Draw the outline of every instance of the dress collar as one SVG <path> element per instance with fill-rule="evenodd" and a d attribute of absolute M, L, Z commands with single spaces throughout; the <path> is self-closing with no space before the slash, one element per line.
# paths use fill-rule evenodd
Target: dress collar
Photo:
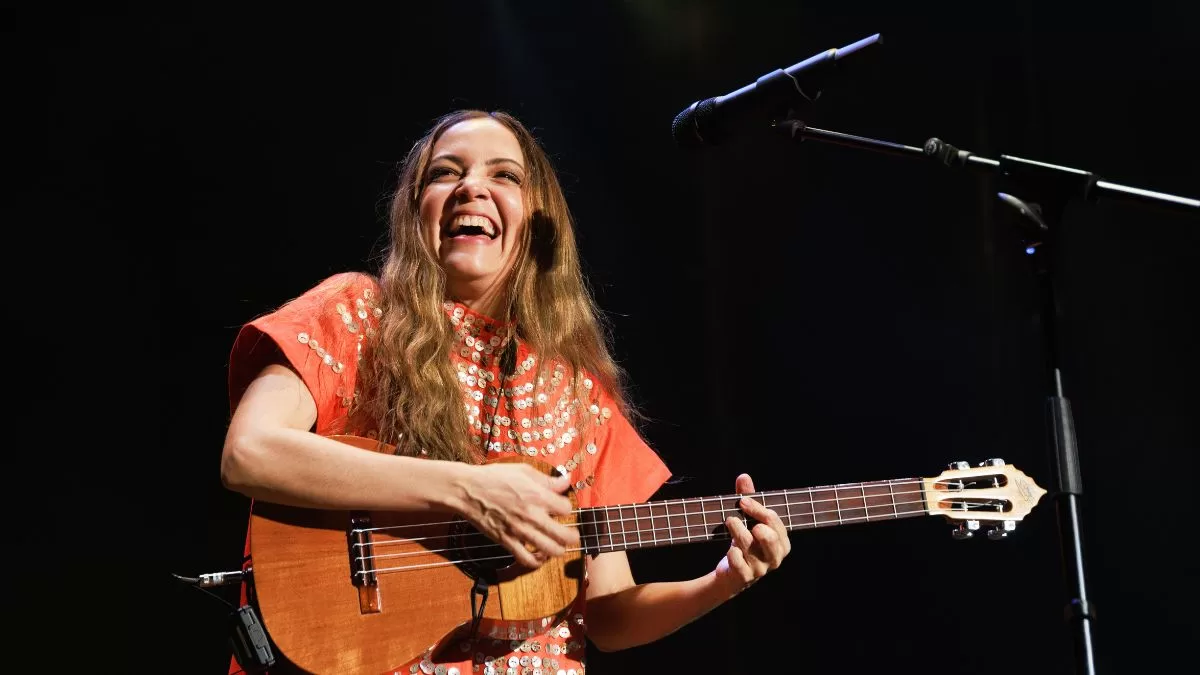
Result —
<path fill-rule="evenodd" d="M 460 334 L 469 334 L 476 338 L 481 338 L 488 340 L 492 337 L 498 337 L 503 343 L 514 333 L 515 322 L 509 321 L 500 321 L 476 311 L 459 302 L 448 300 L 443 303 L 443 308 L 452 325 L 457 329 Z"/>

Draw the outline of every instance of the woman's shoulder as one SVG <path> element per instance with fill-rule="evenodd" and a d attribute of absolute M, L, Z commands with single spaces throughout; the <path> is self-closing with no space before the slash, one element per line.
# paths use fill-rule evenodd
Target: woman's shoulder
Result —
<path fill-rule="evenodd" d="M 306 294 L 321 297 L 332 297 L 337 296 L 354 298 L 366 296 L 370 300 L 378 299 L 379 285 L 377 278 L 367 273 L 358 271 L 349 271 L 334 274 L 325 278 L 311 288 Z"/>
<path fill-rule="evenodd" d="M 379 297 L 379 284 L 375 277 L 363 272 L 352 271 L 338 273 L 327 276 L 298 296 L 284 303 L 281 308 L 316 310 L 327 308 L 335 308 L 340 313 L 349 312 L 353 313 L 360 309 L 372 310 L 377 306 Z"/>

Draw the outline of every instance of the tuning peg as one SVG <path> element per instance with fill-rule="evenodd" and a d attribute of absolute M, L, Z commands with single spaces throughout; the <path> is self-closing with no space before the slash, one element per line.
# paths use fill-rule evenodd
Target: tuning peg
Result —
<path fill-rule="evenodd" d="M 969 468 L 969 463 L 965 461 L 956 461 L 948 464 L 948 469 L 955 470 L 965 470 Z"/>
<path fill-rule="evenodd" d="M 997 458 L 991 458 L 981 462 L 977 465 L 981 467 L 990 466 L 1002 466 L 1006 463 L 1003 459 Z"/>
<path fill-rule="evenodd" d="M 962 522 L 952 530 L 952 537 L 956 540 L 965 540 L 974 536 L 974 531 L 978 530 L 980 525 L 979 520 L 968 520 Z"/>
<path fill-rule="evenodd" d="M 1016 526 L 1016 521 L 1005 520 L 989 529 L 987 533 L 988 539 L 994 541 L 1002 540 L 1008 536 L 1008 533 L 1014 531 Z"/>

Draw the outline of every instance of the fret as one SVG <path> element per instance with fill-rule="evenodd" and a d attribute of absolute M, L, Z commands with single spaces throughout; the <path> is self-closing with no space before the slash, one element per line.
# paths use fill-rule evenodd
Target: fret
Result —
<path fill-rule="evenodd" d="M 740 495 L 735 495 L 720 499 L 721 507 L 722 524 L 730 517 L 740 520 L 745 523 L 745 517 L 740 508 Z M 731 538 L 732 534 L 727 525 L 721 535 L 725 538 Z"/>
<path fill-rule="evenodd" d="M 752 496 L 769 509 L 773 510 L 782 520 L 784 516 L 783 508 L 787 500 L 787 493 L 783 491 L 776 491 L 772 492 L 764 492 Z"/>
<path fill-rule="evenodd" d="M 821 526 L 840 522 L 839 511 L 837 507 L 836 489 L 822 488 L 810 490 L 811 504 L 814 515 L 814 526 Z"/>
<path fill-rule="evenodd" d="M 657 545 L 657 534 L 654 529 L 651 508 L 649 504 L 640 504 L 633 507 L 635 516 L 635 525 L 639 533 L 639 545 L 643 547 L 648 546 L 652 547 Z"/>
<path fill-rule="evenodd" d="M 598 532 L 596 526 L 596 514 L 594 509 L 581 509 L 579 513 L 579 531 L 581 546 L 585 553 L 594 554 L 599 553 L 598 538 Z"/>
<path fill-rule="evenodd" d="M 722 529 L 724 529 L 723 507 L 722 500 L 719 498 L 705 500 L 705 507 L 703 516 L 705 539 L 710 540 L 718 538 Z"/>
<path fill-rule="evenodd" d="M 866 512 L 866 518 L 869 523 L 871 515 L 870 512 L 870 506 L 867 502 L 867 496 L 865 488 L 865 484 L 860 483 L 859 485 L 863 503 L 864 503 L 864 508 Z"/>
<path fill-rule="evenodd" d="M 796 529 L 815 526 L 817 517 L 815 512 L 814 503 L 814 498 L 812 490 L 801 490 L 796 492 L 797 502 L 796 506 L 798 513 L 794 514 L 792 521 L 789 525 L 789 529 Z"/>
<path fill-rule="evenodd" d="M 634 505 L 624 505 L 620 509 L 627 539 L 624 547 L 628 550 L 640 548 L 642 544 L 642 534 L 636 518 L 636 509 Z"/>
<path fill-rule="evenodd" d="M 706 505 L 705 500 L 701 499 L 689 499 L 684 502 L 684 508 L 686 527 L 686 535 L 689 540 L 701 537 L 704 533 L 704 513 Z"/>
<path fill-rule="evenodd" d="M 899 514 L 896 503 L 895 496 L 895 481 L 888 481 L 889 495 L 890 493 L 893 513 L 893 516 L 898 518 Z"/>
<path fill-rule="evenodd" d="M 864 498 L 860 496 L 861 488 L 856 485 L 839 487 L 835 490 L 839 514 L 839 523 L 852 523 L 866 520 L 867 510 Z"/>
<path fill-rule="evenodd" d="M 901 490 L 899 494 L 900 498 L 899 502 L 901 517 L 907 516 L 920 515 L 925 513 L 923 489 L 920 479 L 904 479 L 893 482 L 900 483 Z"/>
<path fill-rule="evenodd" d="M 791 529 L 792 523 L 792 517 L 790 501 L 790 490 L 784 490 L 784 502 L 786 513 L 786 517 L 785 526 L 789 529 Z"/>
<path fill-rule="evenodd" d="M 683 499 L 667 502 L 667 508 L 669 527 L 669 535 L 672 541 L 679 539 L 687 542 L 687 518 Z"/>
<path fill-rule="evenodd" d="M 673 539 L 670 535 L 668 513 L 666 506 L 661 502 L 655 502 L 650 504 L 652 527 L 655 533 L 656 542 L 660 532 L 664 535 L 667 544 L 673 543 Z"/>
<path fill-rule="evenodd" d="M 876 519 L 890 519 L 897 516 L 894 512 L 888 513 L 894 507 L 894 496 L 892 492 L 890 482 L 874 482 L 863 484 L 863 493 L 867 511 L 867 520 Z"/>
<path fill-rule="evenodd" d="M 605 529 L 608 533 L 608 550 L 613 551 L 619 550 L 617 547 L 617 533 L 616 535 L 617 525 L 613 525 L 612 511 L 612 507 L 604 507 L 605 525 Z"/>

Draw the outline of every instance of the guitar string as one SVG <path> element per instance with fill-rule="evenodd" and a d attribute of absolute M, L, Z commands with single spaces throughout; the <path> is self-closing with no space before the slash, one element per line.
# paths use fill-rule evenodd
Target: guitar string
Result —
<path fill-rule="evenodd" d="M 653 534 L 662 531 L 672 531 L 682 528 L 707 527 L 711 524 L 689 525 L 626 532 L 626 531 L 584 535 L 580 538 L 586 542 L 593 540 L 597 548 L 602 548 L 601 539 L 608 538 L 610 547 L 617 551 L 616 538 L 620 534 L 624 545 L 628 546 L 627 535 L 632 534 L 637 535 L 647 533 Z M 360 556 L 355 559 L 360 561 L 390 559 L 420 555 L 430 555 L 441 552 L 485 548 L 504 549 L 501 545 L 489 540 L 487 544 L 393 554 L 384 554 L 373 556 Z M 398 571 L 408 569 L 417 569 L 433 566 L 509 558 L 513 557 L 510 553 L 505 555 L 485 557 L 470 557 L 452 561 L 388 568 L 373 572 Z M 727 530 L 695 535 L 673 536 L 664 538 L 662 542 L 673 543 L 681 541 L 688 542 L 700 539 L 715 540 L 729 536 Z M 818 527 L 824 524 L 833 524 L 833 519 L 821 522 L 789 523 L 792 529 L 797 529 Z M 857 517 L 842 517 L 837 523 L 863 521 L 870 522 L 873 517 L 868 515 Z M 810 514 L 806 513 L 790 516 L 789 520 L 803 516 L 835 513 L 834 509 Z M 650 542 L 645 542 L 639 537 L 636 543 L 640 545 L 647 543 L 654 545 L 660 542 L 655 538 Z M 565 552 L 588 550 L 586 545 L 579 548 L 568 548 Z M 704 513 L 724 513 L 709 510 L 709 512 L 693 512 L 694 516 Z M 483 536 L 481 532 L 474 532 L 463 536 Z M 917 504 L 922 502 L 898 502 L 897 505 Z M 452 535 L 441 535 L 433 538 L 447 538 Z M 877 516 L 875 518 L 884 519 L 888 516 Z M 370 573 L 362 570 L 359 574 Z"/>
<path fill-rule="evenodd" d="M 623 504 L 606 507 L 591 507 L 572 510 L 570 514 L 576 514 L 589 510 L 660 506 L 683 505 L 698 502 L 702 503 L 710 501 L 748 497 L 758 499 L 770 496 L 782 496 L 786 498 L 800 493 L 844 489 L 855 489 L 860 486 L 851 484 L 790 490 L 782 490 L 699 498 L 684 498 L 651 502 Z M 402 529 L 407 528 L 457 524 L 458 520 L 356 529 L 354 532 L 373 532 Z M 889 486 L 921 485 L 923 481 L 916 479 L 901 479 Z M 906 491 L 895 494 L 911 494 L 915 491 Z M 870 496 L 886 497 L 889 495 L 872 495 Z M 832 499 L 843 499 L 836 496 Z M 831 501 L 827 499 L 815 501 Z"/>
<path fill-rule="evenodd" d="M 358 556 L 354 559 L 361 561 L 389 559 L 482 548 L 501 548 L 501 545 L 489 539 L 488 543 L 475 545 L 437 549 L 430 549 L 401 553 L 391 553 L 367 556 Z M 618 536 L 636 535 L 640 533 L 656 534 L 656 532 L 725 525 L 723 521 L 719 523 L 692 524 L 625 531 L 613 532 L 609 534 L 597 534 L 581 535 L 581 539 L 608 537 L 614 540 Z M 368 545 L 376 547 L 386 544 L 408 544 L 417 541 L 436 539 L 448 539 L 456 536 L 451 534 L 442 534 L 421 538 L 394 540 L 386 542 L 374 542 Z M 806 516 L 816 516 L 838 512 L 837 509 L 781 516 L 781 520 L 785 518 L 789 520 Z M 728 510 L 715 511 L 709 510 L 676 515 L 692 515 L 727 514 Z M 888 515 L 844 518 L 840 521 L 854 520 L 887 519 Z M 482 532 L 473 531 L 457 536 L 463 540 L 468 537 L 487 537 Z M 640 520 L 645 518 L 622 518 L 603 521 L 607 524 Z M 925 503 L 921 501 L 910 501 L 908 502 L 897 502 L 896 506 Z M 569 527 L 579 527 L 596 523 L 570 523 Z M 798 525 L 788 522 L 789 526 L 800 528 L 813 523 L 802 523 Z M 662 541 L 673 541 L 681 537 L 667 537 Z M 367 544 L 354 544 L 355 547 L 367 546 Z M 832 519 L 820 523 L 833 523 Z M 662 519 L 668 516 L 654 516 Z M 881 506 L 873 508 L 886 508 Z"/>
<path fill-rule="evenodd" d="M 652 505 L 668 505 L 687 503 L 699 503 L 704 504 L 706 509 L 708 502 L 739 498 L 743 496 L 756 497 L 759 493 L 753 494 L 683 500 L 675 500 L 668 502 L 657 502 L 605 507 L 592 507 L 574 510 L 570 514 L 577 514 L 587 511 L 598 511 L 603 510 L 607 512 L 624 508 L 634 509 L 634 516 L 630 518 L 612 519 L 606 519 L 610 522 L 633 520 L 650 517 L 658 518 L 669 517 L 677 517 L 683 515 L 697 515 L 716 512 L 710 510 L 679 513 L 654 514 L 652 509 L 650 515 L 639 516 L 635 510 L 639 507 L 648 508 Z M 363 528 L 352 530 L 353 533 L 385 532 L 391 530 L 461 524 L 464 520 L 459 520 L 428 523 L 422 523 L 393 526 L 384 526 L 372 528 Z M 839 507 L 842 500 L 862 499 L 862 497 L 848 497 L 844 498 L 836 497 L 791 503 L 789 499 L 785 504 L 778 504 L 767 508 L 778 509 L 782 507 L 789 509 L 794 506 L 798 507 L 807 504 L 820 504 L 837 502 Z M 892 498 L 888 503 L 876 505 L 868 505 L 864 503 L 864 507 L 847 507 L 848 509 L 863 508 L 884 508 L 901 505 L 894 501 L 894 496 L 901 496 L 921 494 L 920 491 L 893 491 L 888 495 L 871 495 L 867 497 L 888 497 Z M 445 535 L 434 535 L 429 537 L 416 537 L 372 544 L 380 546 L 396 543 L 416 542 Z M 922 503 L 923 499 L 915 502 L 903 502 L 903 504 Z M 980 509 L 985 505 L 979 504 Z M 571 527 L 575 524 L 566 524 Z"/>
<path fill-rule="evenodd" d="M 467 558 L 459 560 L 435 562 L 384 568 L 375 570 L 355 572 L 358 575 L 375 574 L 450 566 L 462 563 L 470 563 L 494 560 L 515 559 L 510 552 L 503 555 Z M 710 535 L 692 535 L 685 537 L 676 537 L 669 541 L 673 543 L 699 541 L 718 541 L 729 537 L 728 533 L 717 532 Z M 587 551 L 588 547 L 582 546 L 577 548 L 569 548 L 564 553 Z M 610 544 L 612 550 L 623 550 L 614 544 Z M 858 520 L 867 520 L 864 518 L 848 518 L 849 521 Z M 496 548 L 503 548 L 496 544 L 492 544 Z M 605 548 L 598 544 L 596 548 Z M 810 528 L 817 526 L 809 524 Z"/>
<path fill-rule="evenodd" d="M 652 511 L 650 515 L 638 516 L 635 511 L 634 517 L 608 518 L 608 511 L 615 510 L 619 512 L 620 506 L 606 507 L 591 507 L 592 511 L 605 510 L 605 523 L 633 521 L 646 518 L 665 518 L 689 515 L 704 515 L 714 513 L 723 513 L 728 511 L 741 512 L 737 509 L 725 509 L 722 503 L 722 507 L 719 511 L 708 510 L 705 503 L 705 510 L 680 513 L 669 513 L 661 515 L 654 515 Z M 438 534 L 422 537 L 404 538 L 381 542 L 373 542 L 372 546 L 382 546 L 417 542 L 451 535 Z M 893 499 L 887 504 L 871 506 L 868 508 L 885 508 L 902 505 L 921 504 L 924 500 L 897 502 Z M 835 501 L 840 498 L 816 500 L 783 505 L 787 507 L 809 504 L 815 505 Z M 466 522 L 461 520 L 428 524 L 428 526 L 454 525 Z M 353 530 L 352 533 L 378 531 L 397 528 L 371 528 L 369 529 Z M 898 496 L 920 494 L 919 490 L 894 493 Z M 816 514 L 835 513 L 837 509 L 817 512 L 814 509 L 812 513 Z M 569 527 L 579 527 L 579 521 L 563 524 Z M 719 498 L 705 498 L 702 502 L 719 501 L 724 501 Z M 483 533 L 475 532 L 459 535 L 465 537 Z M 792 515 L 788 517 L 796 517 L 810 514 L 806 513 Z M 571 513 L 580 513 L 588 509 L 581 509 Z M 406 525 L 398 527 L 414 527 L 414 525 Z"/>

